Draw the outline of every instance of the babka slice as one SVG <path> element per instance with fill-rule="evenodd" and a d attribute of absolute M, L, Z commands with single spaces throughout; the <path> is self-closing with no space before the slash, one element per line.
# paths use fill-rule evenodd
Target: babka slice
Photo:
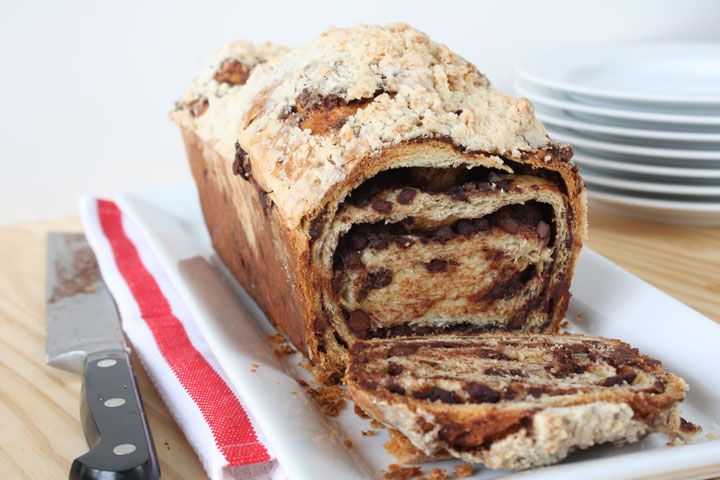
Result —
<path fill-rule="evenodd" d="M 684 398 L 687 387 L 682 379 L 663 370 L 659 361 L 639 354 L 637 350 L 617 340 L 571 335 L 506 334 L 460 335 L 440 335 L 430 338 L 377 339 L 354 342 L 349 353 L 349 367 L 346 378 L 350 393 L 356 404 L 376 419 L 400 431 L 419 452 L 428 457 L 436 457 L 446 452 L 455 457 L 499 469 L 523 469 L 554 463 L 566 457 L 571 451 L 606 442 L 618 444 L 637 441 L 651 433 L 663 432 L 675 437 L 689 434 L 695 427 L 681 419 L 677 406 Z"/>

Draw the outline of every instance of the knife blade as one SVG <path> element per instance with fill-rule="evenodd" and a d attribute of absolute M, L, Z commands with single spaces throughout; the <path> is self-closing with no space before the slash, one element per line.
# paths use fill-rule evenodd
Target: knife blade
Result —
<path fill-rule="evenodd" d="M 48 364 L 83 376 L 81 411 L 81 423 L 90 451 L 74 460 L 69 475 L 70 480 L 89 479 L 123 480 L 158 479 L 160 473 L 153 442 L 122 333 L 115 304 L 102 279 L 95 256 L 83 234 L 50 232 L 47 237 L 46 319 L 47 323 L 46 355 Z"/>

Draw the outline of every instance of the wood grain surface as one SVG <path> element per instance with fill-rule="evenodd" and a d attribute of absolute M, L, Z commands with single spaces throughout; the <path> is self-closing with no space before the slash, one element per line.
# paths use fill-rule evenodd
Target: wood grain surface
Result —
<path fill-rule="evenodd" d="M 60 221 L 26 224 L 0 228 L 0 375 L 0 416 L 0 470 L 4 479 L 66 479 L 71 461 L 87 451 L 79 420 L 80 377 L 46 366 L 44 349 L 45 331 L 45 233 L 50 230 L 80 231 L 80 223 L 76 218 Z M 720 228 L 679 227 L 629 220 L 591 208 L 589 246 L 619 265 L 720 323 Z M 135 356 L 133 361 L 159 457 L 164 479 L 201 479 L 206 477 L 200 463 L 147 377 Z"/>

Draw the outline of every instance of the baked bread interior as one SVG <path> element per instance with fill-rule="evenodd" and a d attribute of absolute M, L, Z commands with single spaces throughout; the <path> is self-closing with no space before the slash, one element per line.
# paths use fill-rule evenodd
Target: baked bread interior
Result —
<path fill-rule="evenodd" d="M 681 419 L 677 406 L 684 398 L 687 387 L 682 379 L 663 370 L 659 361 L 639 354 L 637 350 L 620 341 L 574 335 L 487 334 L 474 336 L 440 335 L 430 338 L 355 341 L 349 353 L 349 367 L 346 379 L 352 399 L 370 416 L 401 432 L 392 440 L 393 450 L 407 462 L 450 455 L 469 462 L 481 462 L 493 469 L 525 469 L 558 462 L 574 450 L 608 442 L 618 445 L 637 441 L 654 432 L 663 432 L 673 436 L 689 435 L 698 428 Z"/>

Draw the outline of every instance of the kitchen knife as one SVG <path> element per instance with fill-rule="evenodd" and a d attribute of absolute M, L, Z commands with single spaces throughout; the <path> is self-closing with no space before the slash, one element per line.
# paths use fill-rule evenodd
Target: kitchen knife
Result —
<path fill-rule="evenodd" d="M 125 480 L 158 479 L 160 475 L 156 454 L 121 329 L 115 304 L 102 280 L 96 259 L 83 234 L 50 232 L 47 238 L 47 307 L 46 311 L 47 327 L 46 352 L 48 365 L 83 375 L 81 422 L 90 451 L 73 461 L 69 476 L 71 480 L 82 479 Z"/>

